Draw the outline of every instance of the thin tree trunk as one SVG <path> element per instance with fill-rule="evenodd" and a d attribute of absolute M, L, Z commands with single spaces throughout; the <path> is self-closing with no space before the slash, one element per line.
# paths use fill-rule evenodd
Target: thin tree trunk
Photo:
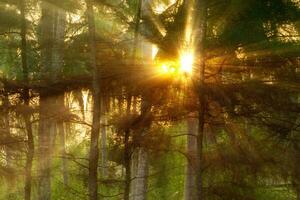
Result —
<path fill-rule="evenodd" d="M 147 199 L 148 179 L 149 166 L 148 153 L 146 149 L 142 147 L 135 149 L 134 155 L 136 153 L 137 160 L 136 167 L 136 171 L 132 172 L 135 174 L 134 180 L 132 184 L 135 187 L 132 189 L 133 193 L 132 196 L 134 200 L 143 200 Z M 138 4 L 138 8 L 136 18 L 136 22 L 134 40 L 134 50 L 133 48 L 134 65 L 137 57 L 143 60 L 144 64 L 150 63 L 152 59 L 151 45 L 145 42 L 140 40 L 139 36 L 140 28 L 140 21 L 142 15 L 147 16 L 150 6 L 149 1 L 145 0 L 140 0 Z M 143 119 L 148 116 L 149 112 L 151 111 L 151 107 L 144 95 L 142 95 L 141 104 L 141 118 Z M 143 135 L 147 134 L 150 127 L 151 123 L 145 122 L 148 124 L 144 124 L 144 130 L 140 133 Z M 138 48 L 140 48 L 140 54 L 137 53 Z M 134 102 L 134 107 L 136 106 L 136 102 Z"/>
<path fill-rule="evenodd" d="M 40 92 L 39 113 L 39 119 L 38 142 L 38 200 L 51 200 L 51 179 L 50 181 L 51 173 L 51 155 L 50 151 L 51 147 L 50 137 L 51 133 L 50 129 L 54 130 L 55 125 L 53 121 L 50 117 L 51 113 L 49 108 L 53 106 L 53 102 L 51 98 L 46 94 L 49 92 Z M 50 81 L 49 72 L 53 72 L 51 68 L 52 64 L 52 60 L 53 36 L 54 13 L 52 9 L 47 7 L 47 3 L 43 1 L 42 4 L 42 15 L 40 23 L 41 25 L 41 77 L 46 81 Z"/>
<path fill-rule="evenodd" d="M 130 129 L 128 128 L 127 128 L 124 133 L 124 157 L 125 175 L 125 181 L 124 196 L 124 200 L 129 200 L 130 196 L 131 177 L 131 150 L 129 142 L 130 133 Z M 129 117 L 131 109 L 131 95 L 128 95 L 127 98 L 127 116 Z"/>
<path fill-rule="evenodd" d="M 139 32 L 141 16 L 141 12 L 142 0 L 138 0 L 137 12 L 135 18 L 134 40 L 133 46 L 132 57 L 134 66 L 136 63 L 137 53 L 137 49 L 139 45 Z M 134 149 L 132 155 L 133 156 L 131 161 L 132 161 L 131 165 L 133 166 L 131 167 L 132 171 L 131 176 L 132 180 L 130 184 L 131 184 L 131 188 L 130 188 L 132 195 L 131 194 L 131 199 L 135 200 L 136 199 L 137 185 L 137 180 L 138 162 L 139 162 L 138 157 L 138 149 Z M 133 113 L 136 114 L 137 112 L 137 97 L 134 97 L 133 104 Z"/>
<path fill-rule="evenodd" d="M 125 183 L 124 196 L 124 200 L 129 200 L 130 194 L 131 176 L 131 153 L 129 143 L 130 130 L 128 128 L 126 131 L 125 129 L 124 143 L 125 147 L 124 148 L 124 156 L 125 174 Z"/>
<path fill-rule="evenodd" d="M 89 176 L 88 180 L 89 186 L 89 200 L 98 200 L 98 185 L 97 181 L 98 175 L 98 161 L 99 153 L 98 144 L 100 125 L 100 97 L 99 70 L 96 63 L 96 36 L 95 23 L 93 5 L 93 0 L 87 0 L 87 13 L 89 33 L 90 60 L 90 64 L 94 71 L 93 72 L 93 117 L 91 135 L 91 139 L 89 157 Z"/>
<path fill-rule="evenodd" d="M 26 155 L 25 177 L 24 198 L 25 200 L 29 200 L 31 199 L 32 177 L 32 165 L 34 154 L 34 141 L 31 122 L 30 121 L 31 114 L 29 113 L 24 113 L 25 129 L 26 127 L 27 137 L 27 147 L 28 149 Z M 27 45 L 26 34 L 27 30 L 25 14 L 25 0 L 21 0 L 20 2 L 21 22 L 21 56 L 23 75 L 24 83 L 26 84 L 26 88 L 24 90 L 23 97 L 25 106 L 29 107 L 30 105 L 30 95 L 29 91 L 28 86 L 27 86 L 29 82 L 28 77 L 27 55 Z"/>
<path fill-rule="evenodd" d="M 31 123 L 30 120 L 30 116 L 25 116 L 25 123 L 27 134 L 27 140 L 28 149 L 26 157 L 25 177 L 25 200 L 29 200 L 31 199 L 32 177 L 32 166 L 34 155 L 34 140 L 33 136 Z M 26 103 L 27 105 L 27 102 Z"/>
<path fill-rule="evenodd" d="M 196 158 L 197 163 L 196 184 L 198 193 L 196 197 L 200 200 L 204 199 L 203 198 L 203 177 L 202 173 L 203 167 L 203 139 L 204 135 L 205 115 L 205 105 L 206 107 L 205 98 L 205 60 L 204 43 L 206 35 L 206 14 L 207 16 L 206 0 L 198 0 L 196 6 L 198 9 L 197 23 L 198 27 L 197 27 L 199 32 L 197 36 L 198 40 L 196 44 L 198 48 L 199 58 L 200 63 L 199 64 L 199 91 L 198 97 L 199 103 L 198 124 L 197 147 L 197 160 Z"/>

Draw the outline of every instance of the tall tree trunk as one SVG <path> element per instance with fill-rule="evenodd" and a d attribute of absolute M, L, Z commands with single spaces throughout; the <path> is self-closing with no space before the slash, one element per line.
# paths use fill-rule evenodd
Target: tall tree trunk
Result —
<path fill-rule="evenodd" d="M 196 4 L 196 8 L 198 8 L 196 21 L 198 33 L 197 36 L 197 43 L 196 41 L 197 46 L 198 58 L 200 62 L 199 65 L 199 90 L 198 99 L 199 103 L 198 124 L 197 147 L 197 156 L 196 163 L 197 161 L 196 184 L 198 193 L 196 197 L 200 200 L 204 199 L 203 198 L 203 178 L 202 174 L 203 166 L 202 168 L 203 156 L 203 139 L 204 135 L 205 115 L 205 105 L 206 107 L 205 98 L 205 59 L 204 44 L 206 36 L 206 17 L 207 13 L 206 0 L 197 0 Z"/>
<path fill-rule="evenodd" d="M 197 188 L 195 184 L 196 178 L 195 180 L 196 175 L 195 160 L 196 160 L 197 150 L 197 144 L 196 137 L 197 133 L 198 119 L 194 116 L 190 116 L 187 120 L 188 133 L 187 140 L 187 158 L 188 156 L 186 169 L 185 186 L 185 194 L 184 199 L 187 200 L 195 200 L 197 196 Z"/>
<path fill-rule="evenodd" d="M 148 153 L 146 149 L 142 147 L 135 150 L 137 154 L 137 165 L 133 184 L 135 188 L 133 190 L 133 200 L 143 200 L 147 199 L 148 179 L 149 166 Z M 152 59 L 152 47 L 149 43 L 140 40 L 139 35 L 139 31 L 144 28 L 140 26 L 141 16 L 147 16 L 150 6 L 149 1 L 145 0 L 140 0 L 138 6 L 136 21 L 135 33 L 134 56 L 139 58 L 143 60 L 144 64 L 150 63 Z M 142 94 L 141 107 L 141 119 L 146 119 L 151 109 L 151 107 L 146 97 Z M 150 127 L 150 123 L 146 123 L 148 124 L 144 124 L 144 128 L 141 134 L 143 135 L 147 134 Z M 140 54 L 136 54 L 139 47 Z"/>
<path fill-rule="evenodd" d="M 54 8 L 51 4 L 49 7 L 48 1 L 42 1 L 42 15 L 40 23 L 41 29 L 41 78 L 45 83 L 50 84 L 58 80 L 63 63 L 62 55 L 63 51 L 65 27 L 66 13 L 62 10 Z M 39 124 L 38 145 L 38 150 L 39 154 L 38 161 L 39 171 L 38 198 L 40 200 L 51 200 L 51 151 L 54 141 L 56 133 L 56 126 L 57 122 L 54 117 L 58 114 L 56 113 L 57 105 L 57 98 L 54 90 L 48 90 L 46 91 L 41 91 L 40 96 L 40 110 L 39 114 L 40 120 Z"/>
<path fill-rule="evenodd" d="M 51 99 L 44 93 L 48 92 L 42 92 L 40 95 L 40 102 L 39 119 L 38 142 L 38 170 L 39 174 L 38 187 L 38 200 L 51 200 L 51 194 L 50 171 L 51 167 L 50 154 L 50 133 L 49 129 L 54 125 L 51 119 L 48 119 L 49 115 L 48 107 L 51 106 Z M 47 8 L 46 2 L 42 2 L 42 15 L 40 25 L 41 23 L 41 50 L 42 68 L 41 75 L 44 79 L 48 80 L 49 78 L 46 73 L 49 68 L 51 68 L 52 62 L 51 53 L 52 55 L 53 32 L 52 25 L 53 27 L 54 16 L 53 11 L 49 8 Z"/>
<path fill-rule="evenodd" d="M 89 33 L 89 37 L 90 59 L 90 64 L 93 70 L 93 117 L 92 124 L 91 137 L 89 157 L 89 176 L 88 180 L 89 186 L 89 200 L 98 200 L 98 185 L 97 181 L 98 175 L 98 161 L 99 153 L 98 144 L 100 125 L 100 77 L 99 70 L 97 66 L 96 59 L 96 36 L 95 23 L 93 5 L 93 0 L 86 0 L 87 8 L 87 13 Z"/>
<path fill-rule="evenodd" d="M 34 154 L 34 141 L 31 122 L 30 121 L 31 114 L 29 113 L 24 113 L 25 129 L 26 127 L 27 137 L 27 150 L 26 157 L 25 176 L 24 197 L 25 200 L 29 200 L 31 199 L 32 177 L 32 165 Z M 27 53 L 27 42 L 26 37 L 27 27 L 25 13 L 26 3 L 25 5 L 25 0 L 20 0 L 21 28 L 21 57 L 23 74 L 23 78 L 25 85 L 26 85 L 23 93 L 23 97 L 25 106 L 29 107 L 30 105 L 30 95 L 28 87 L 29 80 L 28 79 Z"/>
<path fill-rule="evenodd" d="M 139 32 L 141 16 L 141 12 L 142 0 L 138 0 L 137 12 L 136 13 L 135 20 L 134 39 L 132 55 L 132 61 L 135 66 L 136 63 L 137 53 L 137 49 L 139 45 Z M 130 188 L 131 192 L 131 199 L 135 200 L 136 196 L 137 188 L 137 179 L 138 159 L 138 149 L 134 149 L 132 154 L 131 165 L 132 172 L 131 175 L 132 180 L 130 184 L 131 184 Z M 133 113 L 136 114 L 137 112 L 137 97 L 134 97 L 133 104 Z"/>

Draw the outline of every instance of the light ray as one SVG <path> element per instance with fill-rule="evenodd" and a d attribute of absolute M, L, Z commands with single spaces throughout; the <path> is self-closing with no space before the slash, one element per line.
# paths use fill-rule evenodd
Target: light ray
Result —
<path fill-rule="evenodd" d="M 192 52 L 192 51 L 190 52 L 184 52 L 180 57 L 180 68 L 181 72 L 182 72 L 186 73 L 191 74 L 193 70 L 194 56 Z"/>

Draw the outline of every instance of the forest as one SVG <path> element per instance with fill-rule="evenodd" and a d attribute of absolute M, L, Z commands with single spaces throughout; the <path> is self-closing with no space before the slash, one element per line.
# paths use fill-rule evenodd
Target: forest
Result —
<path fill-rule="evenodd" d="M 0 0 L 0 200 L 300 200 L 300 0 Z"/>

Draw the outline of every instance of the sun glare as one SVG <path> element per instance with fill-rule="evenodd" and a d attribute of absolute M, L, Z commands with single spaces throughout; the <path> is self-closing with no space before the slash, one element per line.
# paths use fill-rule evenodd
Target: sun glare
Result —
<path fill-rule="evenodd" d="M 192 73 L 193 67 L 193 62 L 194 58 L 193 53 L 189 52 L 184 52 L 180 57 L 180 69 L 182 72 L 189 73 L 189 74 Z"/>
<path fill-rule="evenodd" d="M 173 65 L 164 63 L 161 65 L 161 73 L 166 74 L 174 74 L 176 71 L 176 69 Z"/>
<path fill-rule="evenodd" d="M 194 56 L 192 52 L 193 51 L 187 51 L 182 53 L 177 61 L 173 61 L 161 62 L 159 65 L 159 70 L 161 74 L 176 76 L 190 75 L 192 74 L 194 61 Z"/>

